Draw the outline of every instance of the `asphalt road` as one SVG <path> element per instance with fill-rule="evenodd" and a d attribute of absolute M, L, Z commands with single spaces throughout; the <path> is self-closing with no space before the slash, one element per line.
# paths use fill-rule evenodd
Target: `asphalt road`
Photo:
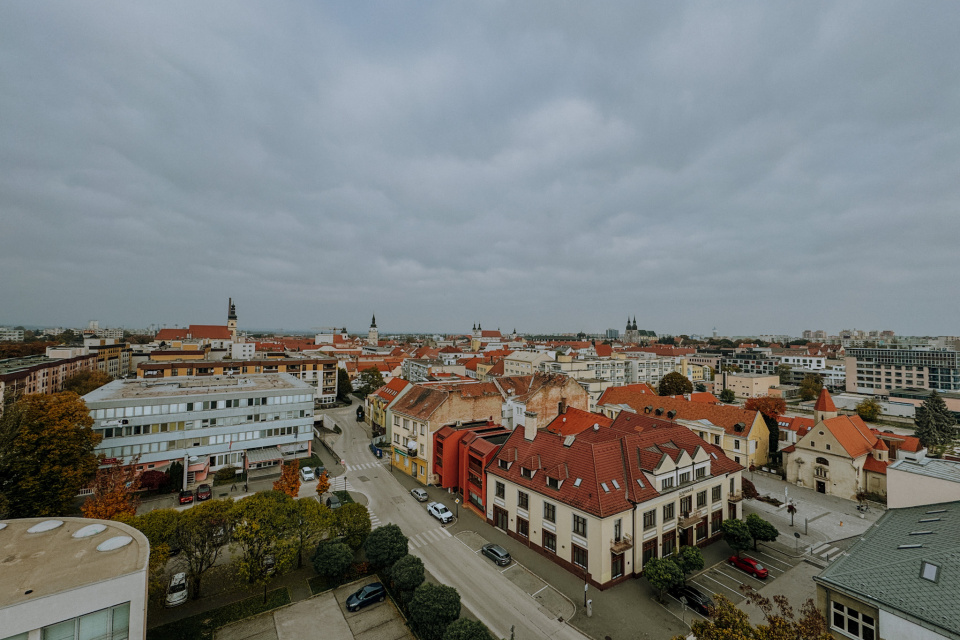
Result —
<path fill-rule="evenodd" d="M 323 412 L 327 426 L 332 421 L 341 427 L 342 434 L 333 447 L 346 463 L 346 478 L 353 490 L 366 495 L 371 515 L 383 523 L 397 524 L 411 540 L 420 544 L 410 544 L 410 552 L 421 558 L 426 568 L 439 582 L 455 587 L 460 594 L 463 604 L 499 637 L 511 637 L 511 628 L 517 640 L 543 639 L 582 640 L 587 637 L 555 618 L 545 614 L 537 602 L 518 586 L 501 574 L 501 570 L 487 559 L 453 537 L 438 521 L 427 514 L 424 504 L 417 502 L 391 472 L 388 458 L 378 459 L 369 450 L 369 437 L 363 425 L 356 422 L 354 406 Z M 454 512 L 453 495 L 442 501 Z"/>

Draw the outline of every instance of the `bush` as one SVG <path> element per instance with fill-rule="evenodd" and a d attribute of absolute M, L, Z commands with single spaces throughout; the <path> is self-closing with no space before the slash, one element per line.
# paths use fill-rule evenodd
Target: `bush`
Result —
<path fill-rule="evenodd" d="M 461 608 L 460 595 L 453 587 L 428 583 L 424 583 L 417 588 L 409 604 L 409 616 L 412 627 L 422 640 L 442 640 L 448 626 L 459 617 Z"/>
<path fill-rule="evenodd" d="M 425 578 L 425 572 L 423 563 L 419 557 L 408 554 L 396 561 L 390 572 L 390 576 L 399 591 L 413 591 L 423 583 Z"/>
<path fill-rule="evenodd" d="M 443 640 L 493 640 L 488 628 L 483 623 L 465 618 L 460 618 L 449 625 L 444 633 Z"/>
<path fill-rule="evenodd" d="M 329 582 L 337 582 L 342 580 L 353 562 L 354 555 L 350 547 L 341 542 L 325 542 L 318 546 L 313 559 L 313 565 L 318 574 L 327 578 Z"/>
<path fill-rule="evenodd" d="M 378 568 L 384 568 L 392 566 L 395 562 L 408 554 L 408 539 L 402 532 L 399 526 L 392 524 L 387 524 L 371 532 L 364 543 L 367 559 Z"/>
<path fill-rule="evenodd" d="M 221 469 L 216 472 L 214 478 L 216 482 L 223 483 L 233 482 L 236 478 L 237 474 L 237 467 L 229 466 Z"/>
<path fill-rule="evenodd" d="M 742 486 L 742 492 L 744 498 L 752 499 L 756 499 L 759 497 L 759 493 L 756 488 L 754 484 L 749 480 L 745 478 L 741 478 Z"/>
<path fill-rule="evenodd" d="M 166 487 L 169 482 L 169 476 L 164 472 L 156 470 L 147 470 L 142 473 L 140 477 L 140 484 L 143 489 L 158 491 Z"/>

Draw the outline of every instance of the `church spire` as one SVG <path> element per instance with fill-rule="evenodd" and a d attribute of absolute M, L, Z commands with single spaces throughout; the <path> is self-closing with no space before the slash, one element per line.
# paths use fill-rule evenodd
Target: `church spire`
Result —
<path fill-rule="evenodd" d="M 371 328 L 376 328 L 376 323 L 375 312 L 372 317 L 371 326 Z"/>

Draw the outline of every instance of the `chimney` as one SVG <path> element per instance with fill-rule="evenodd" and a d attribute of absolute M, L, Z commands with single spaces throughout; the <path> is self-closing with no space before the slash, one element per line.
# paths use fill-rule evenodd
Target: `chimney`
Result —
<path fill-rule="evenodd" d="M 565 414 L 567 409 L 566 398 L 564 397 L 563 396 L 558 404 L 558 413 L 561 414 Z"/>
<path fill-rule="evenodd" d="M 537 412 L 524 411 L 525 420 L 524 421 L 524 439 L 528 441 L 532 441 L 535 439 L 537 431 Z"/>

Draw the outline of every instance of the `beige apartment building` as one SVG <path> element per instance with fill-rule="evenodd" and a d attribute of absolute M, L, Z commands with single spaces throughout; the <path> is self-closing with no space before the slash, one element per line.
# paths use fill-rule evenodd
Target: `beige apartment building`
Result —
<path fill-rule="evenodd" d="M 545 353 L 526 351 L 514 351 L 503 359 L 504 371 L 504 376 L 513 376 L 532 375 L 540 370 L 540 363 L 553 360 Z"/>
<path fill-rule="evenodd" d="M 726 388 L 732 390 L 738 399 L 749 399 L 769 395 L 771 387 L 777 387 L 780 383 L 779 376 L 773 375 L 742 373 L 737 374 L 733 373 L 725 373 Z"/>

